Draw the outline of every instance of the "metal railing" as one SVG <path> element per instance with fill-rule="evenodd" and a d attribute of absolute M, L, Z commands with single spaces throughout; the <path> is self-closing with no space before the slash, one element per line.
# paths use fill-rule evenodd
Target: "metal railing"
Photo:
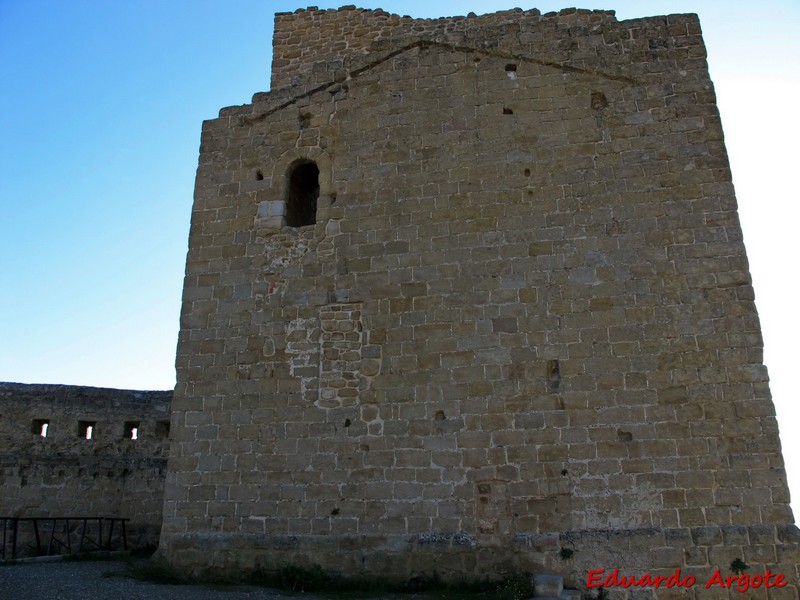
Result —
<path fill-rule="evenodd" d="M 56 554 L 70 554 L 96 550 L 111 550 L 115 527 L 119 524 L 121 537 L 122 549 L 127 550 L 126 518 L 110 517 L 0 517 L 2 521 L 2 549 L 0 556 L 5 561 L 10 554 L 10 560 L 17 560 L 21 538 L 27 535 L 25 550 L 35 548 L 35 556 L 46 556 Z M 73 551 L 73 536 L 81 533 L 77 538 L 77 550 Z M 32 530 L 24 531 L 29 524 Z"/>

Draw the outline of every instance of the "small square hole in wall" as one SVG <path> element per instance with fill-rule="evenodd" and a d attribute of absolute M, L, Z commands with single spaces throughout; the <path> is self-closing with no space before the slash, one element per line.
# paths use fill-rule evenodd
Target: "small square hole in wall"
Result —
<path fill-rule="evenodd" d="M 139 431 L 140 423 L 137 421 L 129 421 L 124 423 L 124 439 L 137 440 L 139 436 Z"/>
<path fill-rule="evenodd" d="M 90 440 L 95 438 L 96 432 L 96 422 L 92 421 L 79 421 L 78 434 L 79 438 Z"/>
<path fill-rule="evenodd" d="M 166 439 L 169 437 L 170 429 L 170 421 L 166 420 L 156 422 L 155 432 L 156 436 L 160 439 Z"/>
<path fill-rule="evenodd" d="M 48 432 L 49 424 L 50 423 L 48 419 L 34 419 L 32 422 L 31 432 L 35 435 L 45 438 Z"/>

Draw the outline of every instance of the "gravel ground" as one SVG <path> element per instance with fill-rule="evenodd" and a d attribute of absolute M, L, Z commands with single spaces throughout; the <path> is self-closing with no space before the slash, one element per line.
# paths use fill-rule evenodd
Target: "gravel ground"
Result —
<path fill-rule="evenodd" d="M 123 560 L 21 562 L 13 565 L 0 565 L 0 600 L 280 600 L 290 598 L 309 600 L 324 600 L 326 595 L 291 595 L 254 586 L 224 586 L 212 587 L 201 585 L 169 585 L 135 580 L 124 576 L 126 564 Z M 385 595 L 373 600 L 429 600 L 431 596 L 415 595 Z"/>
<path fill-rule="evenodd" d="M 37 562 L 0 566 L 0 599 L 8 600 L 278 600 L 291 597 L 278 591 L 250 586 L 227 586 L 215 588 L 199 585 L 167 585 L 134 580 L 124 576 L 125 562 L 116 560 L 99 561 L 71 561 Z M 311 600 L 311 595 L 302 597 Z"/>

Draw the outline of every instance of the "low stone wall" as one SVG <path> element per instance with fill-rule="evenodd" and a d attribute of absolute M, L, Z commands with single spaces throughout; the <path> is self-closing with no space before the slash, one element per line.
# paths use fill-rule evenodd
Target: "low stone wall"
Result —
<path fill-rule="evenodd" d="M 511 545 L 481 546 L 475 538 L 467 533 L 384 536 L 272 536 L 198 532 L 172 536 L 171 561 L 178 567 L 204 575 L 275 570 L 286 564 L 309 565 L 323 563 L 331 570 L 369 578 L 377 575 L 400 581 L 413 576 L 462 580 L 472 574 L 500 578 L 516 571 L 560 574 L 566 586 L 592 593 L 604 585 L 612 598 L 695 597 L 700 598 L 763 597 L 766 590 L 770 599 L 797 599 L 800 576 L 800 531 L 794 526 L 710 526 L 690 528 L 646 528 L 627 530 L 579 531 L 515 536 Z"/>
<path fill-rule="evenodd" d="M 128 518 L 128 540 L 130 548 L 157 543 L 161 522 L 165 470 L 169 444 L 171 391 L 146 392 L 73 386 L 0 383 L 0 517 L 113 517 Z"/>
<path fill-rule="evenodd" d="M 800 532 L 795 525 L 714 526 L 595 531 L 576 531 L 517 537 L 514 541 L 515 550 L 529 562 L 525 567 L 536 572 L 551 571 L 562 575 L 569 586 L 596 593 L 599 586 L 605 586 L 611 597 L 646 598 L 717 598 L 766 597 L 774 599 L 797 599 L 800 570 Z"/>

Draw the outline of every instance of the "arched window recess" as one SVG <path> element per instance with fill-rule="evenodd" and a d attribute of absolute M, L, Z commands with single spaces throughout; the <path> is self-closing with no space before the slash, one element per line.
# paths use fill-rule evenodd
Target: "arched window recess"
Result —
<path fill-rule="evenodd" d="M 292 163 L 287 174 L 288 179 L 285 217 L 287 225 L 294 227 L 302 227 L 316 224 L 317 218 L 317 205 L 320 193 L 319 169 L 316 163 L 312 161 L 305 160 Z"/>

